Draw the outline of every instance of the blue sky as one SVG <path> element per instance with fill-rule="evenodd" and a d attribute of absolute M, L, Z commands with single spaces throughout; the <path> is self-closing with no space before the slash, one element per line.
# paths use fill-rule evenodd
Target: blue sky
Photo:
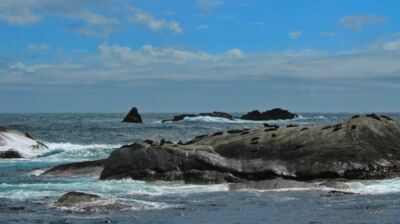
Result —
<path fill-rule="evenodd" d="M 0 106 L 0 112 L 127 112 L 133 105 L 146 112 L 186 112 L 218 110 L 236 112 L 248 111 L 256 108 L 264 110 L 274 107 L 281 107 L 300 112 L 400 112 L 400 82 L 400 2 L 393 0 L 380 1 L 372 0 L 282 0 L 278 1 L 260 0 L 181 0 L 172 1 L 140 0 L 136 1 L 84 0 L 1 0 L 0 5 Z"/>

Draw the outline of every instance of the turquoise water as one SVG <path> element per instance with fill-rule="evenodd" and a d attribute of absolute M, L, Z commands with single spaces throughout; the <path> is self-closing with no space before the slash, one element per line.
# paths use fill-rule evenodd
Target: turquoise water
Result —
<path fill-rule="evenodd" d="M 39 176 L 43 171 L 55 165 L 70 162 L 106 158 L 112 150 L 123 145 L 146 139 L 168 139 L 174 141 L 184 141 L 201 134 L 234 128 L 259 127 L 263 122 L 233 121 L 211 118 L 191 119 L 175 123 L 160 123 L 164 119 L 171 118 L 174 114 L 143 114 L 144 124 L 131 124 L 121 123 L 124 114 L 0 114 L 0 125 L 26 131 L 47 144 L 52 151 L 37 158 L 17 160 L 0 160 L 0 223 L 62 223 L 66 222 L 83 223 L 250 223 L 397 223 L 400 218 L 400 179 L 373 181 L 353 181 L 347 183 L 350 191 L 358 194 L 327 197 L 328 188 L 276 189 L 268 191 L 260 191 L 249 189 L 231 191 L 227 184 L 213 185 L 185 185 L 181 183 L 156 182 L 148 183 L 134 180 L 100 181 L 94 176 L 74 178 L 48 177 Z M 83 211 L 78 208 L 61 208 L 54 206 L 54 201 L 63 194 L 70 191 L 80 191 L 97 194 L 108 200 L 121 202 L 133 206 L 125 211 Z M 335 114 L 303 113 L 301 117 L 291 121 L 275 121 L 283 126 L 289 123 L 308 125 L 337 123 L 349 118 L 354 114 Z M 400 114 L 387 114 L 396 119 L 400 119 Z"/>

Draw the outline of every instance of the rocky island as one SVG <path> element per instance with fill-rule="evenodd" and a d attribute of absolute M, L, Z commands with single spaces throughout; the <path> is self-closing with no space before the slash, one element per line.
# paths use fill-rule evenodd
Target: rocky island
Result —
<path fill-rule="evenodd" d="M 266 180 L 277 178 L 296 180 L 330 179 L 334 178 L 357 179 L 379 179 L 392 177 L 400 175 L 400 123 L 386 116 L 379 116 L 375 114 L 358 115 L 345 122 L 333 125 L 308 127 L 289 125 L 285 127 L 280 127 L 276 125 L 266 125 L 262 128 L 238 130 L 233 130 L 200 136 L 188 142 L 180 144 L 164 141 L 159 142 L 149 140 L 124 146 L 113 151 L 108 159 L 95 164 L 104 166 L 99 179 L 104 180 L 126 178 L 151 181 L 156 180 L 175 181 L 180 180 L 189 183 L 206 183 L 239 182 Z M 69 172 L 78 166 L 74 163 L 53 168 L 48 174 L 59 172 L 61 168 Z M 82 162 L 78 167 L 82 170 Z M 86 163 L 89 167 L 94 164 Z"/>

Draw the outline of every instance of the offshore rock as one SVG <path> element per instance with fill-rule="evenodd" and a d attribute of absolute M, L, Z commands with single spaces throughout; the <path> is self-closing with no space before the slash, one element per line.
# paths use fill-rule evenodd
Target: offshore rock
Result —
<path fill-rule="evenodd" d="M 241 119 L 248 120 L 281 120 L 292 119 L 298 117 L 298 115 L 290 112 L 286 110 L 284 110 L 280 108 L 274 108 L 274 109 L 263 112 L 256 110 L 249 112 L 246 114 L 241 116 Z"/>
<path fill-rule="evenodd" d="M 141 115 L 139 113 L 137 108 L 135 107 L 133 107 L 123 120 L 122 122 L 133 123 L 143 123 L 142 120 Z"/>
<path fill-rule="evenodd" d="M 205 116 L 214 117 L 224 118 L 230 120 L 234 120 L 234 117 L 231 115 L 225 112 L 219 112 L 215 111 L 211 113 L 189 114 L 185 114 L 175 115 L 173 119 L 168 120 L 164 120 L 161 122 L 167 122 L 172 121 L 174 122 L 183 120 L 186 118 L 201 117 Z"/>
<path fill-rule="evenodd" d="M 236 182 L 264 180 L 273 179 L 278 177 L 295 180 L 330 179 L 338 178 L 353 179 L 378 179 L 399 176 L 400 172 L 400 123 L 392 119 L 376 115 L 362 115 L 340 124 L 327 126 L 297 127 L 281 127 L 266 131 L 267 127 L 249 130 L 244 136 L 239 132 L 206 136 L 198 139 L 189 144 L 180 145 L 172 143 L 161 144 L 157 142 L 150 144 L 144 142 L 122 147 L 113 151 L 105 164 L 100 179 L 106 179 L 124 178 L 129 177 L 141 180 L 181 180 L 192 183 L 203 183 Z"/>

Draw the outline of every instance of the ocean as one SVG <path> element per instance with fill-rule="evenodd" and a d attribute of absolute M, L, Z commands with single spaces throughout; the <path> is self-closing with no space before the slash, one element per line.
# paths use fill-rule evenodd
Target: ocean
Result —
<path fill-rule="evenodd" d="M 112 113 L 100 114 L 64 113 L 66 114 L 0 114 L 0 126 L 26 131 L 46 144 L 50 149 L 43 153 L 38 152 L 33 158 L 25 159 L 0 160 L 0 223 L 172 223 L 334 223 L 400 223 L 400 178 L 382 180 L 354 181 L 346 182 L 349 194 L 331 195 L 327 192 L 334 189 L 328 187 L 312 188 L 293 187 L 289 188 L 277 188 L 268 190 L 246 189 L 233 189 L 227 184 L 205 185 L 189 185 L 178 182 L 146 182 L 127 179 L 121 180 L 99 181 L 97 176 L 73 177 L 57 177 L 39 176 L 43 171 L 58 164 L 106 158 L 114 149 L 124 145 L 147 139 L 167 139 L 173 141 L 186 141 L 198 135 L 236 128 L 252 128 L 262 126 L 262 122 L 238 120 L 234 121 L 208 117 L 186 119 L 180 122 L 170 123 L 161 123 L 163 119 L 173 118 L 173 113 L 143 113 L 144 124 L 120 123 L 125 114 Z M 107 199 L 133 205 L 132 209 L 120 211 L 85 211 L 79 208 L 64 208 L 55 206 L 54 202 L 63 194 L 72 191 L 80 191 L 99 195 Z M 300 117 L 293 120 L 269 121 L 280 125 L 295 124 L 305 125 L 334 124 L 345 120 L 355 115 L 348 113 L 300 113 Z M 400 120 L 400 113 L 386 114 L 395 119 Z"/>

